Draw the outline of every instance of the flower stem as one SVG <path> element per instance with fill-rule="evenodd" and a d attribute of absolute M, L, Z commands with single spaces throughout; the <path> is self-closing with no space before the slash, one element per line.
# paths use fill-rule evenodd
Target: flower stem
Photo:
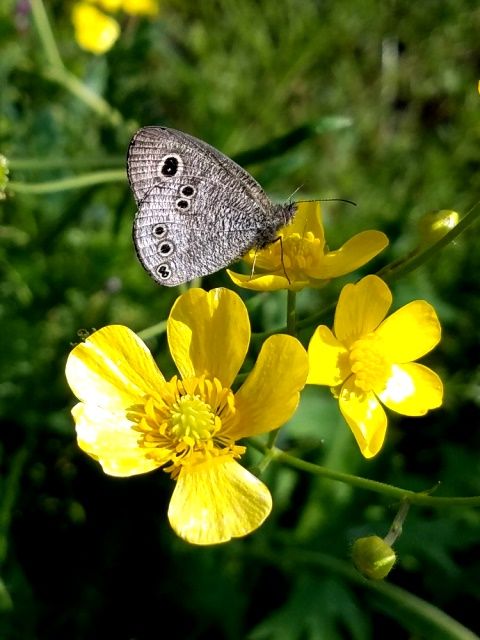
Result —
<path fill-rule="evenodd" d="M 453 241 L 458 235 L 464 231 L 475 222 L 480 211 L 480 202 L 474 205 L 457 224 L 457 225 L 437 241 L 427 248 L 416 249 L 405 256 L 390 263 L 377 272 L 377 275 L 387 282 L 390 282 L 410 272 L 419 267 L 430 259 L 443 248 Z M 300 320 L 297 320 L 296 325 L 297 330 L 308 327 L 313 326 L 328 316 L 334 311 L 336 303 L 333 302 L 322 309 L 318 312 Z M 271 334 L 288 331 L 288 326 L 287 329 L 283 328 L 261 334 L 262 339 Z M 260 334 L 253 334 L 251 339 L 257 339 Z"/>
<path fill-rule="evenodd" d="M 416 492 L 373 480 L 332 470 L 325 467 L 308 462 L 284 452 L 274 447 L 270 452 L 269 457 L 273 460 L 308 473 L 326 478 L 378 493 L 413 504 L 435 507 L 460 506 L 469 506 L 473 507 L 480 506 L 480 496 L 464 497 L 432 497 L 429 492 Z M 254 439 L 249 439 L 250 443 L 257 449 L 263 452 L 267 451 L 267 446 Z"/>
<path fill-rule="evenodd" d="M 61 85 L 114 127 L 119 127 L 124 124 L 123 118 L 120 112 L 113 108 L 109 103 L 83 83 L 73 74 L 66 69 L 60 55 L 44 4 L 42 0 L 30 0 L 33 18 L 47 61 L 47 66 L 43 73 L 47 78 Z M 136 124 L 132 123 L 132 129 L 136 128 Z"/>
<path fill-rule="evenodd" d="M 390 546 L 393 546 L 397 539 L 401 535 L 403 528 L 403 524 L 405 520 L 408 513 L 410 507 L 410 503 L 408 500 L 404 500 L 401 505 L 387 534 L 384 539 L 384 542 Z"/>
<path fill-rule="evenodd" d="M 147 340 L 162 334 L 166 331 L 167 326 L 167 322 L 168 321 L 164 320 L 143 330 L 138 332 L 138 336 L 143 340 Z"/>
<path fill-rule="evenodd" d="M 321 552 L 301 549 L 289 545 L 284 547 L 271 549 L 264 548 L 249 551 L 257 558 L 269 562 L 274 566 L 280 566 L 286 572 L 297 574 L 300 565 L 307 567 L 309 571 L 331 572 L 364 589 L 372 594 L 377 604 L 381 603 L 397 613 L 398 618 L 415 622 L 427 632 L 421 636 L 448 640 L 478 640 L 478 636 L 459 622 L 435 606 L 419 597 L 397 586 L 384 581 L 367 580 L 351 567 L 349 563 L 340 560 Z M 411 629 L 410 623 L 404 627 Z"/>
<path fill-rule="evenodd" d="M 461 233 L 474 223 L 480 211 L 479 203 L 476 203 L 455 226 L 437 241 L 426 248 L 422 246 L 414 250 L 404 257 L 394 261 L 380 270 L 376 274 L 384 280 L 389 282 L 414 270 L 426 262 L 437 253 L 441 249 L 450 243 Z"/>
<path fill-rule="evenodd" d="M 113 170 L 101 171 L 67 178 L 39 183 L 28 183 L 12 181 L 8 183 L 8 189 L 17 193 L 43 194 L 75 189 L 103 183 L 125 181 L 126 177 L 125 170 Z"/>
<path fill-rule="evenodd" d="M 59 70 L 64 70 L 64 66 L 58 49 L 56 43 L 44 5 L 42 0 L 30 0 L 32 14 L 38 33 L 41 43 L 47 59 L 48 65 Z"/>
<path fill-rule="evenodd" d="M 293 336 L 297 335 L 296 334 L 296 291 L 287 290 L 287 333 Z"/>
<path fill-rule="evenodd" d="M 125 163 L 124 157 L 118 156 L 90 157 L 79 158 L 67 157 L 52 157 L 43 158 L 8 158 L 8 166 L 10 170 L 20 171 L 46 171 L 60 169 L 78 169 L 100 167 L 122 167 Z"/>

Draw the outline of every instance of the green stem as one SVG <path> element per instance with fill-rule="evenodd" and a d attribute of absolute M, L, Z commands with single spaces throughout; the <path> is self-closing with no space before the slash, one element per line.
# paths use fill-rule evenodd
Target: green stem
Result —
<path fill-rule="evenodd" d="M 61 85 L 114 127 L 120 127 L 123 123 L 123 118 L 120 112 L 113 108 L 109 103 L 83 83 L 73 74 L 66 69 L 60 55 L 44 4 L 41 0 L 31 0 L 32 14 L 40 40 L 43 49 L 47 60 L 47 67 L 44 71 L 45 77 Z M 132 129 L 136 129 L 136 125 L 132 123 Z"/>
<path fill-rule="evenodd" d="M 384 538 L 384 542 L 390 546 L 394 546 L 393 545 L 401 534 L 403 529 L 403 524 L 405 520 L 408 513 L 410 507 L 410 503 L 408 500 L 404 500 L 401 505 L 387 534 Z"/>
<path fill-rule="evenodd" d="M 101 167 L 119 167 L 125 165 L 125 158 L 120 156 L 103 157 L 77 158 L 67 157 L 27 158 L 8 158 L 8 168 L 13 171 L 45 171 L 59 169 L 77 169 Z"/>
<path fill-rule="evenodd" d="M 45 54 L 49 65 L 50 66 L 59 70 L 64 70 L 65 68 L 58 49 L 56 43 L 44 5 L 42 0 L 30 0 L 32 14 L 38 33 Z"/>
<path fill-rule="evenodd" d="M 296 291 L 287 290 L 287 333 L 293 336 L 297 335 L 296 334 Z"/>
<path fill-rule="evenodd" d="M 81 188 L 97 184 L 112 182 L 124 182 L 126 178 L 125 170 L 109 170 L 85 174 L 78 176 L 40 183 L 26 183 L 13 181 L 8 183 L 8 189 L 16 193 L 44 194 Z"/>
<path fill-rule="evenodd" d="M 44 70 L 46 78 L 59 84 L 85 104 L 102 118 L 109 122 L 112 127 L 119 127 L 123 125 L 123 117 L 119 111 L 115 109 L 103 98 L 78 79 L 76 76 L 64 68 L 52 68 Z M 132 130 L 137 128 L 136 123 L 130 123 L 128 128 Z"/>
<path fill-rule="evenodd" d="M 138 336 L 143 340 L 147 340 L 162 334 L 166 331 L 167 323 L 166 319 L 148 328 L 138 332 Z"/>
<path fill-rule="evenodd" d="M 408 624 L 403 623 L 402 627 L 412 630 L 413 626 L 422 628 L 422 637 L 436 638 L 438 640 L 480 640 L 476 634 L 453 618 L 430 603 L 407 591 L 388 582 L 367 580 L 347 563 L 322 553 L 288 546 L 281 549 L 273 549 L 249 550 L 254 556 L 269 562 L 276 566 L 281 565 L 285 571 L 297 573 L 300 565 L 311 570 L 315 569 L 334 573 L 372 593 L 376 603 L 380 599 L 389 602 L 388 610 L 393 610 L 396 618 L 401 621 L 409 620 Z"/>
<path fill-rule="evenodd" d="M 454 228 L 433 244 L 426 249 L 415 250 L 406 256 L 391 262 L 375 274 L 384 280 L 390 282 L 410 272 L 419 267 L 430 259 L 437 253 L 451 242 L 475 222 L 480 211 L 479 203 L 476 203 L 465 215 Z M 333 302 L 318 312 L 295 322 L 297 331 L 315 325 L 333 312 L 337 302 Z M 252 339 L 263 339 L 275 333 L 281 333 L 288 332 L 288 326 L 272 331 L 252 334 Z"/>
<path fill-rule="evenodd" d="M 398 500 L 404 500 L 411 504 L 436 507 L 457 506 L 469 506 L 473 507 L 480 506 L 480 496 L 466 497 L 434 497 L 425 492 L 416 492 L 365 478 L 332 470 L 325 467 L 308 462 L 273 447 L 270 451 L 271 459 L 308 473 L 344 483 L 359 488 L 382 494 Z M 263 452 L 267 452 L 267 446 L 254 439 L 248 441 L 257 449 Z"/>
<path fill-rule="evenodd" d="M 420 248 L 413 251 L 405 257 L 398 260 L 394 261 L 380 270 L 376 274 L 384 280 L 389 282 L 414 270 L 426 262 L 443 248 L 453 241 L 457 237 L 475 222 L 480 211 L 479 203 L 476 203 L 467 213 L 458 223 L 458 224 L 436 242 L 425 249 Z"/>

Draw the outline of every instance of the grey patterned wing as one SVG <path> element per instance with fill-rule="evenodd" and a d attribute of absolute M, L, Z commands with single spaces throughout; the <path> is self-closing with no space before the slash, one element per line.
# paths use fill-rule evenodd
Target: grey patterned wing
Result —
<path fill-rule="evenodd" d="M 250 174 L 232 160 L 210 145 L 186 133 L 165 127 L 149 126 L 141 129 L 133 136 L 127 153 L 127 173 L 137 204 L 141 202 L 151 188 L 159 182 L 167 181 L 174 175 L 178 177 L 185 171 L 223 184 L 225 188 L 234 185 L 235 190 L 243 193 L 247 198 L 256 202 L 261 209 L 269 209 L 271 202 L 261 187 Z M 165 167 L 165 161 L 171 158 L 170 164 Z"/>
<path fill-rule="evenodd" d="M 239 196 L 233 197 L 226 196 L 222 185 L 197 176 L 187 176 L 183 173 L 182 180 L 173 181 L 168 185 L 158 185 L 151 189 L 141 202 L 134 222 L 133 237 L 138 257 L 144 267 L 156 281 L 163 285 L 172 286 L 218 271 L 242 256 L 258 242 L 259 227 L 252 224 L 252 210 L 256 210 L 256 218 L 259 222 L 265 214 L 252 201 L 243 201 Z M 178 196 L 182 191 L 190 196 Z M 246 207 L 251 214 L 245 216 Z"/>
<path fill-rule="evenodd" d="M 272 227 L 272 204 L 256 181 L 230 159 L 200 140 L 178 131 L 159 127 L 146 127 L 136 133 L 129 148 L 127 165 L 129 179 L 139 208 L 134 223 L 134 241 L 138 256 L 145 269 L 161 284 L 172 286 L 219 270 L 240 257 L 253 246 L 269 241 L 275 235 Z M 273 226 L 278 227 L 278 220 Z"/>

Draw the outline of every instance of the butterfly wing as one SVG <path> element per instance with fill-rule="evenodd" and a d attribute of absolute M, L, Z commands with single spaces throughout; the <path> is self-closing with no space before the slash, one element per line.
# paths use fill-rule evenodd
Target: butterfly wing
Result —
<path fill-rule="evenodd" d="M 127 167 L 129 179 L 138 206 L 133 235 L 137 254 L 144 267 L 157 282 L 171 286 L 217 271 L 242 256 L 265 235 L 265 229 L 271 221 L 272 203 L 255 180 L 233 161 L 209 145 L 184 133 L 160 127 L 145 127 L 134 136 L 129 149 Z"/>

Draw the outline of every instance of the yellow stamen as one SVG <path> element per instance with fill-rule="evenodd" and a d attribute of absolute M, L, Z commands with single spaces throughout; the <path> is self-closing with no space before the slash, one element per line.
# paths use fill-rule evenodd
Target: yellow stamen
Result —
<path fill-rule="evenodd" d="M 150 450 L 149 455 L 168 465 L 164 470 L 177 476 L 182 465 L 198 464 L 214 457 L 227 454 L 239 458 L 245 447 L 236 446 L 231 438 L 225 435 L 226 428 L 231 424 L 235 414 L 234 397 L 231 390 L 223 387 L 218 379 L 207 379 L 203 376 L 198 378 L 194 377 L 182 381 L 174 377 L 162 388 L 160 397 L 146 397 L 144 404 L 131 407 L 127 415 L 134 424 L 133 428 L 141 433 L 139 445 Z"/>
<path fill-rule="evenodd" d="M 349 357 L 350 361 L 351 370 L 355 377 L 355 385 L 363 391 L 369 391 L 375 389 L 384 388 L 389 377 L 391 369 L 391 365 L 387 362 L 382 353 L 381 345 L 377 336 L 373 332 L 354 342 L 351 348 Z"/>
<path fill-rule="evenodd" d="M 319 238 L 316 238 L 312 232 L 308 231 L 302 236 L 297 232 L 293 233 L 279 234 L 282 239 L 282 245 L 278 242 L 273 243 L 264 250 L 266 253 L 265 257 L 274 269 L 283 272 L 284 268 L 289 272 L 294 272 L 298 274 L 296 277 L 303 277 L 318 265 L 319 256 L 323 254 L 323 248 Z"/>

